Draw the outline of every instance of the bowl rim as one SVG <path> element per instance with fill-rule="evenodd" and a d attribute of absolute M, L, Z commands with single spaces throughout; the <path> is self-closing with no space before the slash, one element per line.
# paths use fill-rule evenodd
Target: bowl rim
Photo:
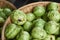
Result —
<path fill-rule="evenodd" d="M 26 7 L 30 6 L 34 4 L 35 6 L 35 4 L 44 3 L 50 3 L 52 1 L 39 1 L 41 2 L 36 2 L 25 5 L 17 9 L 20 10 L 21 10 L 25 8 Z M 5 22 L 4 26 L 3 24 L 2 34 L 1 37 L 2 35 L 1 39 L 4 40 L 3 37 L 4 39 L 4 33 L 6 24 L 9 19 L 10 21 L 10 15 Z M 56 3 L 57 3 L 57 2 L 56 1 Z"/>
<path fill-rule="evenodd" d="M 14 5 L 10 2 L 5 0 L 0 0 L 0 2 L 2 2 L 6 4 L 7 5 L 8 5 L 13 9 L 18 9 L 14 6 L 16 5 Z M 2 40 L 2 35 L 3 33 L 1 31 L 1 40 Z M 7 20 L 7 19 L 6 18 L 6 20 Z M 3 26 L 4 26 L 4 25 L 3 24 Z M 3 30 L 3 29 L 2 28 L 2 30 Z"/>
<path fill-rule="evenodd" d="M 20 10 L 31 5 L 41 3 L 50 3 L 52 1 L 38 1 L 40 2 L 36 2 L 30 3 L 19 8 L 17 9 L 21 9 Z M 56 3 L 58 3 L 57 1 Z"/>
<path fill-rule="evenodd" d="M 4 0 L 0 0 L 0 2 L 3 2 L 10 6 L 14 9 L 18 9 L 15 7 L 15 4 L 14 6 L 11 2 Z"/>

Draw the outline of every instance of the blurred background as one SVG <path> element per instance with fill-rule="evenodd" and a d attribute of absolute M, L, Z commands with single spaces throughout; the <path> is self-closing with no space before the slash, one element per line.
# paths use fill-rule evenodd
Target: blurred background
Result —
<path fill-rule="evenodd" d="M 60 2 L 60 0 L 7 0 L 10 1 L 12 3 L 18 8 L 22 6 L 33 2 L 44 1 L 51 1 L 56 2 Z"/>

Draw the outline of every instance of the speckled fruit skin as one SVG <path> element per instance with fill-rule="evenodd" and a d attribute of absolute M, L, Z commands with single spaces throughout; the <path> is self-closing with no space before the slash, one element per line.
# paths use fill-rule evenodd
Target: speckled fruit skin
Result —
<path fill-rule="evenodd" d="M 14 10 L 16 11 L 13 11 L 10 17 L 11 17 L 12 22 L 18 25 L 23 25 L 26 21 L 26 14 L 23 12 L 19 10 Z"/>
<path fill-rule="evenodd" d="M 29 40 L 30 38 L 30 34 L 26 31 L 21 31 L 23 32 L 19 32 L 21 33 L 17 35 L 16 40 Z"/>
<path fill-rule="evenodd" d="M 40 17 L 45 14 L 45 8 L 42 6 L 36 6 L 34 9 L 33 13 L 38 17 Z"/>
<path fill-rule="evenodd" d="M 48 14 L 49 15 L 47 15 L 50 20 L 58 22 L 60 19 L 60 13 L 57 11 L 49 11 Z"/>
<path fill-rule="evenodd" d="M 26 15 L 27 21 L 33 21 L 35 19 L 35 15 L 32 13 L 27 13 Z"/>
<path fill-rule="evenodd" d="M 26 31 L 30 31 L 32 27 L 32 22 L 27 21 L 23 26 L 24 30 Z"/>
<path fill-rule="evenodd" d="M 35 23 L 35 27 L 45 28 L 44 27 L 44 26 L 46 22 L 42 19 L 41 18 L 36 20 L 40 20 Z"/>
<path fill-rule="evenodd" d="M 45 39 L 42 40 L 55 40 L 55 36 L 53 35 L 47 35 Z"/>
<path fill-rule="evenodd" d="M 50 11 L 54 10 L 58 10 L 58 3 L 52 2 L 47 6 L 47 10 Z"/>
<path fill-rule="evenodd" d="M 9 24 L 6 29 L 5 31 L 5 35 L 8 39 L 12 39 L 20 32 L 21 28 L 21 26 L 18 26 L 14 24 Z"/>
<path fill-rule="evenodd" d="M 46 30 L 44 30 L 39 27 L 35 27 L 35 29 L 34 27 L 31 34 L 32 38 L 40 39 L 44 39 L 46 37 L 47 33 L 44 31 Z"/>
<path fill-rule="evenodd" d="M 8 17 L 11 13 L 12 12 L 11 9 L 7 8 L 4 8 L 3 11 L 6 15 Z"/>
<path fill-rule="evenodd" d="M 58 31 L 56 30 L 59 30 L 59 24 L 54 21 L 49 21 L 49 22 L 45 24 L 45 29 L 48 34 L 54 34 Z"/>

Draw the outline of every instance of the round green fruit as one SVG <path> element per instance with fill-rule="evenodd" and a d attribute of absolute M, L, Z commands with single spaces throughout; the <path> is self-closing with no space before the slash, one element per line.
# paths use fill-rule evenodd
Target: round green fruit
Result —
<path fill-rule="evenodd" d="M 14 10 L 16 11 L 13 11 L 10 17 L 11 17 L 12 22 L 18 25 L 23 25 L 26 21 L 26 14 L 23 12 L 19 10 Z"/>
<path fill-rule="evenodd" d="M 42 6 L 36 6 L 33 11 L 34 14 L 38 17 L 40 17 L 45 14 L 45 8 Z"/>

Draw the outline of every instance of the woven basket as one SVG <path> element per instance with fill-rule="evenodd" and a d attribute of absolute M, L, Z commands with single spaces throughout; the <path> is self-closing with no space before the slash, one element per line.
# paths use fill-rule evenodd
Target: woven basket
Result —
<path fill-rule="evenodd" d="M 0 0 L 0 8 L 8 7 L 14 10 L 15 9 L 17 8 L 13 5 L 13 4 L 9 2 L 4 0 Z M 0 38 L 0 40 L 1 40 L 1 39 Z"/>
<path fill-rule="evenodd" d="M 25 6 L 19 8 L 19 10 L 21 10 L 26 13 L 31 12 L 34 7 L 37 6 L 44 6 L 44 7 L 51 2 L 34 2 L 36 3 L 32 3 Z M 2 34 L 2 40 L 6 40 L 5 35 L 4 37 L 4 32 L 6 27 L 10 22 L 11 24 L 11 20 L 9 16 L 5 23 L 3 27 Z M 58 4 L 59 5 L 60 7 L 60 4 Z"/>
<path fill-rule="evenodd" d="M 13 4 L 9 2 L 4 0 L 0 0 L 0 8 L 3 7 L 7 7 L 7 6 L 12 9 L 16 9 L 16 8 Z"/>

